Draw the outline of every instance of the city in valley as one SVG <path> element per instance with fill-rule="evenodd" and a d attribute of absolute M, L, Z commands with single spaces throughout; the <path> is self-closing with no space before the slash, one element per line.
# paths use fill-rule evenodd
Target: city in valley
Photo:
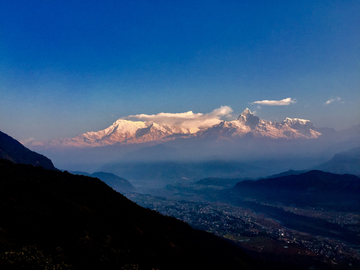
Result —
<path fill-rule="evenodd" d="M 174 198 L 168 198 L 128 192 L 127 197 L 142 206 L 179 219 L 200 230 L 204 230 L 233 241 L 253 255 L 270 260 L 272 259 L 301 264 L 311 264 L 315 259 L 332 266 L 332 269 L 357 269 L 360 265 L 360 247 L 359 243 L 360 229 L 360 213 L 348 213 L 325 210 L 318 208 L 299 208 L 288 206 L 263 204 L 257 201 L 245 202 L 241 205 L 236 206 L 222 202 L 213 202 L 198 198 L 188 200 L 179 199 L 179 194 Z M 303 220 L 302 227 L 291 224 L 285 224 L 280 220 L 284 217 L 277 212 L 290 213 Z M 327 226 L 342 230 L 329 235 Z M 350 243 L 341 232 L 356 237 Z M 320 230 L 316 227 L 319 219 L 324 227 Z M 265 213 L 261 213 L 262 206 L 267 209 Z M 320 269 L 328 269 L 323 265 Z M 305 222 L 304 217 L 308 218 Z"/>

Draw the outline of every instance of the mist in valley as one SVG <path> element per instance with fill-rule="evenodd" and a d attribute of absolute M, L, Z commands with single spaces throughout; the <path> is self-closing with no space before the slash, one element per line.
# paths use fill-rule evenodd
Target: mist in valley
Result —
<path fill-rule="evenodd" d="M 330 160 L 335 154 L 358 146 L 360 142 L 356 132 L 343 134 L 338 132 L 329 136 L 324 136 L 317 139 L 299 139 L 295 140 L 260 138 L 255 138 L 249 135 L 235 141 L 224 138 L 183 138 L 162 142 L 152 142 L 140 144 L 117 144 L 99 147 L 85 147 L 81 148 L 67 147 L 48 148 L 40 146 L 33 146 L 32 149 L 50 158 L 59 169 L 71 171 L 83 171 L 89 173 L 100 171 L 112 173 L 125 178 L 141 190 L 149 188 L 165 187 L 167 184 L 198 180 L 208 177 L 237 178 L 254 178 L 264 177 L 290 170 L 308 170 L 313 169 Z"/>

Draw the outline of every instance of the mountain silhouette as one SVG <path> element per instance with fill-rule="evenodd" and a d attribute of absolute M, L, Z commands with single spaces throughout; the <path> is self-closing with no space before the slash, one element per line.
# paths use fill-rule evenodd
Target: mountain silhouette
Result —
<path fill-rule="evenodd" d="M 360 147 L 356 147 L 346 151 L 336 154 L 332 159 L 327 162 L 315 167 L 315 169 L 324 171 L 329 172 L 341 174 L 351 174 L 360 175 Z"/>
<path fill-rule="evenodd" d="M 296 175 L 296 174 L 270 178 L 262 179 L 255 181 L 249 180 L 240 182 L 236 184 L 232 191 L 235 196 L 254 198 L 258 200 L 284 203 L 289 205 L 330 207 L 342 209 L 350 208 L 355 211 L 360 211 L 360 177 L 348 174 L 342 175 L 313 170 L 308 172 Z"/>
<path fill-rule="evenodd" d="M 19 142 L 8 135 L 0 131 L 0 158 L 9 160 L 15 163 L 30 164 L 36 166 L 41 166 L 47 169 L 58 170 L 54 166 L 51 160 L 44 156 L 28 149 Z"/>
<path fill-rule="evenodd" d="M 135 189 L 128 180 L 111 173 L 101 172 L 96 172 L 92 174 L 86 173 L 87 172 L 75 171 L 71 171 L 70 173 L 79 175 L 88 176 L 100 179 L 102 181 L 115 190 L 119 192 L 123 192 L 134 191 Z"/>

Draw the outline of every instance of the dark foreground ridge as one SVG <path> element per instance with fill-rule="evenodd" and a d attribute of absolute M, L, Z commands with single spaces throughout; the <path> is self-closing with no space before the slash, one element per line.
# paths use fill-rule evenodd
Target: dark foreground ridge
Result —
<path fill-rule="evenodd" d="M 46 169 L 57 170 L 50 159 L 29 149 L 24 146 L 18 141 L 14 139 L 6 134 L 0 131 L 0 158 L 12 161 L 12 162 L 17 163 L 30 164 L 36 166 L 41 166 Z"/>
<path fill-rule="evenodd" d="M 174 218 L 163 216 L 157 212 L 140 207 L 109 187 L 98 179 L 21 164 L 16 164 L 0 158 L 0 269 L 7 269 L 157 269 L 265 269 L 261 263 L 255 262 L 239 248 L 225 240 L 205 232 L 193 229 L 185 223 Z"/>

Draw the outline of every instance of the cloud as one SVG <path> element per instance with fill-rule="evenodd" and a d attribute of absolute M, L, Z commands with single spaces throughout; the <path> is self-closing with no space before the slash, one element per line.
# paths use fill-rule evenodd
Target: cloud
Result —
<path fill-rule="evenodd" d="M 326 105 L 330 104 L 336 101 L 339 102 L 342 100 L 340 99 L 342 98 L 338 97 L 335 99 L 331 99 L 325 102 L 325 106 Z"/>
<path fill-rule="evenodd" d="M 224 116 L 231 116 L 231 114 L 233 110 L 228 106 L 221 106 L 220 108 L 213 110 L 214 111 L 210 113 L 211 115 Z"/>
<path fill-rule="evenodd" d="M 281 106 L 290 105 L 292 103 L 296 103 L 296 99 L 292 99 L 293 98 L 289 98 L 291 97 L 280 100 L 265 100 L 252 102 L 252 104 L 266 105 L 269 106 Z"/>
<path fill-rule="evenodd" d="M 144 121 L 150 123 L 165 124 L 169 125 L 188 129 L 192 132 L 196 132 L 201 129 L 213 126 L 221 122 L 221 117 L 230 117 L 233 110 L 228 106 L 222 106 L 216 109 L 209 113 L 194 113 L 190 111 L 182 113 L 162 113 L 150 115 L 146 114 L 131 115 L 123 118 L 129 120 L 137 120 Z"/>

